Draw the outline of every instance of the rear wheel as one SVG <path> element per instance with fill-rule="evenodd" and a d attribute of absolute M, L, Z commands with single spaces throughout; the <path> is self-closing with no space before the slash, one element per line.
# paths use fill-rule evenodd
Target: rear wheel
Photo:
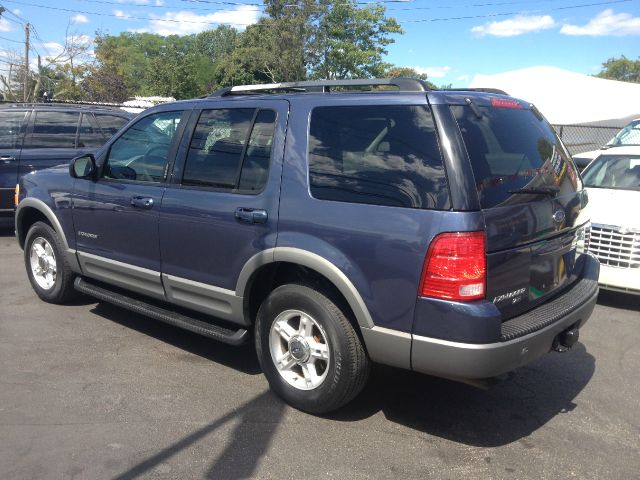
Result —
<path fill-rule="evenodd" d="M 255 340 L 260 363 L 272 389 L 282 398 L 296 408 L 313 413 L 322 413 L 337 409 L 353 399 L 364 387 L 369 371 L 369 362 L 361 342 L 353 326 L 341 308 L 325 293 L 316 291 L 305 285 L 289 284 L 276 288 L 265 300 L 258 311 Z"/>
<path fill-rule="evenodd" d="M 29 280 L 35 292 L 41 299 L 50 303 L 63 303 L 78 295 L 73 286 L 75 275 L 68 264 L 64 255 L 64 248 L 58 235 L 50 226 L 43 222 L 36 222 L 30 229 L 26 237 L 24 251 L 25 264 Z"/>

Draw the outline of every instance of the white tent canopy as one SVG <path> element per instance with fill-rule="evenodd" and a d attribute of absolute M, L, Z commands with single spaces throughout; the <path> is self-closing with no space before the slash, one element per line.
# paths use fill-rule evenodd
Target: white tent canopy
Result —
<path fill-rule="evenodd" d="M 489 87 L 501 89 L 510 95 L 533 103 L 552 124 L 581 124 L 598 121 L 620 119 L 633 116 L 640 117 L 640 84 L 630 83 L 603 79 L 576 73 L 553 67 L 539 66 L 492 75 L 476 75 L 471 82 L 470 87 L 475 88 Z"/>

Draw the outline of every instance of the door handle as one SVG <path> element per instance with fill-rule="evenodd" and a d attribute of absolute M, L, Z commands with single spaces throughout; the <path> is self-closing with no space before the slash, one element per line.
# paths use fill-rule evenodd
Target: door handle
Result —
<path fill-rule="evenodd" d="M 148 197 L 136 196 L 131 198 L 131 204 L 133 207 L 145 209 L 150 209 L 153 207 L 154 203 L 153 198 Z"/>
<path fill-rule="evenodd" d="M 0 156 L 0 161 L 5 161 L 3 162 L 8 163 L 15 160 L 15 158 L 14 156 L 6 155 L 2 155 L 4 156 Z"/>
<path fill-rule="evenodd" d="M 235 218 L 244 223 L 248 223 L 261 224 L 266 223 L 268 219 L 268 215 L 266 211 L 262 209 L 255 209 L 239 207 L 235 211 Z"/>

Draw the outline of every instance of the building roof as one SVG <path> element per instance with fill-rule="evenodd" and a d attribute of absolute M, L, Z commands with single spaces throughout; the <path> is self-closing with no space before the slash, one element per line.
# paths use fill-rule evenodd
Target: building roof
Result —
<path fill-rule="evenodd" d="M 471 82 L 470 87 L 477 88 L 497 88 L 505 91 L 510 95 L 533 103 L 552 124 L 581 124 L 606 120 L 617 125 L 616 119 L 626 119 L 630 117 L 640 117 L 640 84 L 603 79 L 564 70 L 559 68 L 539 66 L 492 75 L 476 75 Z"/>

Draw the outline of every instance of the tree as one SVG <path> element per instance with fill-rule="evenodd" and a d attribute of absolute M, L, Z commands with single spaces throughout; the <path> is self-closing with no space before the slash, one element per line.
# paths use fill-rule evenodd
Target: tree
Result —
<path fill-rule="evenodd" d="M 368 6 L 361 9 L 354 0 L 299 0 L 295 3 L 288 0 L 265 0 L 265 17 L 261 18 L 257 24 L 247 28 L 237 49 L 224 67 L 224 79 L 229 79 L 229 72 L 248 71 L 250 77 L 259 81 L 274 82 L 301 80 L 308 78 L 326 78 L 330 79 L 361 78 L 381 75 L 390 65 L 382 61 L 387 46 L 394 41 L 391 35 L 402 32 L 397 22 L 385 16 L 385 8 L 381 6 Z"/>
<path fill-rule="evenodd" d="M 603 70 L 595 76 L 597 77 L 635 83 L 640 83 L 640 57 L 636 60 L 630 60 L 623 55 L 619 58 L 611 58 L 602 64 Z"/>
<path fill-rule="evenodd" d="M 147 69 L 144 76 L 146 80 L 143 91 L 144 95 L 157 95 L 178 98 L 190 98 L 201 96 L 204 92 L 197 83 L 194 76 L 197 60 L 195 53 L 185 49 L 181 49 L 175 45 L 170 45 L 161 54 L 153 58 L 148 62 Z"/>
<path fill-rule="evenodd" d="M 71 24 L 68 24 L 65 34 L 65 42 L 60 52 L 57 55 L 45 58 L 45 67 L 39 66 L 38 81 L 34 91 L 39 92 L 42 88 L 52 94 L 52 98 L 68 100 L 80 100 L 85 96 L 80 84 L 89 70 L 89 62 L 91 58 L 89 52 L 92 42 L 90 38 L 84 35 L 69 32 Z"/>
<path fill-rule="evenodd" d="M 129 97 L 128 90 L 123 77 L 114 72 L 104 68 L 91 67 L 89 74 L 84 79 L 81 84 L 85 99 L 94 102 L 103 102 L 120 103 L 126 101 Z"/>
<path fill-rule="evenodd" d="M 327 7 L 327 12 L 319 19 L 318 32 L 313 45 L 319 54 L 319 61 L 311 67 L 311 77 L 316 78 L 338 79 L 351 78 L 364 78 L 381 76 L 391 65 L 382 61 L 387 52 L 386 46 L 393 43 L 392 34 L 404 33 L 396 20 L 385 16 L 385 6 L 377 5 L 359 7 L 355 0 L 333 0 Z"/>

